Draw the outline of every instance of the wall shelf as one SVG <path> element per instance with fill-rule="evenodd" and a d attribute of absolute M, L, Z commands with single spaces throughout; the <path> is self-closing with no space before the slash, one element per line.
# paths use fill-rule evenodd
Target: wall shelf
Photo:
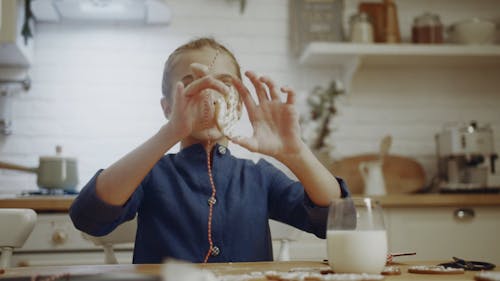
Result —
<path fill-rule="evenodd" d="M 360 66 L 376 65 L 383 66 L 451 66 L 493 66 L 500 67 L 500 45 L 454 45 L 450 44 L 434 45 L 400 44 L 365 44 L 343 43 L 312 42 L 305 48 L 298 61 L 303 65 L 312 66 L 330 66 L 339 68 L 342 74 L 342 78 L 347 88 L 349 88 L 352 77 Z"/>

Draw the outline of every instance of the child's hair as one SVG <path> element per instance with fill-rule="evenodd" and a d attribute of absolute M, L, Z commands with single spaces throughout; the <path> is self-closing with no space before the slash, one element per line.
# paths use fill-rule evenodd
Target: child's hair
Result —
<path fill-rule="evenodd" d="M 172 70 L 173 65 L 172 65 L 174 58 L 180 54 L 185 51 L 202 49 L 204 47 L 210 47 L 216 50 L 224 52 L 228 55 L 233 62 L 236 68 L 237 75 L 241 80 L 240 66 L 237 61 L 233 53 L 224 46 L 212 38 L 203 37 L 198 39 L 193 40 L 179 47 L 171 53 L 166 62 L 164 66 L 164 69 L 162 81 L 162 93 L 167 99 L 167 100 L 171 101 L 171 95 L 172 83 L 175 82 L 170 80 L 170 74 Z"/>

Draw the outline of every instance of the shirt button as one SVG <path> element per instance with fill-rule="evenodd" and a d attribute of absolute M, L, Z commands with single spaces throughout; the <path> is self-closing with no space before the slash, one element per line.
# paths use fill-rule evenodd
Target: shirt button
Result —
<path fill-rule="evenodd" d="M 226 147 L 222 146 L 218 146 L 218 152 L 222 155 L 224 155 L 225 154 L 227 150 Z"/>
<path fill-rule="evenodd" d="M 207 200 L 209 205 L 215 205 L 217 200 L 216 199 L 215 197 L 211 197 Z"/>
<path fill-rule="evenodd" d="M 220 254 L 220 250 L 217 246 L 213 246 L 211 249 L 211 255 L 214 256 L 218 256 Z"/>

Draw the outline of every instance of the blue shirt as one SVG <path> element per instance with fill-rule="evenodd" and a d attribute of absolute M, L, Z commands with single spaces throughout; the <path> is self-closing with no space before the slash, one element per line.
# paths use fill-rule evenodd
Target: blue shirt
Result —
<path fill-rule="evenodd" d="M 127 202 L 122 206 L 115 206 L 107 204 L 98 198 L 95 191 L 97 173 L 81 191 L 70 208 L 70 215 L 76 228 L 94 236 L 106 235 L 123 222 L 134 218 L 137 212 L 138 218 L 138 225 L 133 258 L 133 263 L 162 263 L 167 256 L 193 262 L 202 262 L 209 248 L 207 229 L 209 205 L 207 201 L 210 197 L 212 191 L 207 170 L 206 153 L 202 145 L 196 144 L 183 149 L 178 154 L 168 154 L 158 161 Z M 216 187 L 216 202 L 213 208 L 212 235 L 213 244 L 219 248 L 220 252 L 217 256 L 210 256 L 209 262 L 271 261 L 273 259 L 271 238 L 268 219 L 275 219 L 325 239 L 328 208 L 315 206 L 306 194 L 300 182 L 291 180 L 282 172 L 266 161 L 261 159 L 258 163 L 233 157 L 227 148 L 217 145 L 214 147 L 212 172 Z M 348 191 L 342 180 L 338 179 L 343 197 L 348 196 Z"/>

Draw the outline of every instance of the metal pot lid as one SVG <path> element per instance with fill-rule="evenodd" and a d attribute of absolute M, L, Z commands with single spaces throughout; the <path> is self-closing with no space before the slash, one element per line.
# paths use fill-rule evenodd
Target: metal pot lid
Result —
<path fill-rule="evenodd" d="M 69 157 L 51 156 L 42 156 L 38 158 L 41 160 L 39 161 L 50 162 L 59 162 L 63 161 L 72 162 L 76 162 L 77 160 L 77 159 L 73 157 Z"/>
<path fill-rule="evenodd" d="M 58 145 L 56 147 L 56 155 L 48 156 L 40 156 L 39 158 L 41 163 L 43 161 L 53 162 L 57 162 L 66 161 L 71 162 L 75 162 L 78 160 L 74 157 L 68 157 L 62 156 L 62 146 Z"/>

